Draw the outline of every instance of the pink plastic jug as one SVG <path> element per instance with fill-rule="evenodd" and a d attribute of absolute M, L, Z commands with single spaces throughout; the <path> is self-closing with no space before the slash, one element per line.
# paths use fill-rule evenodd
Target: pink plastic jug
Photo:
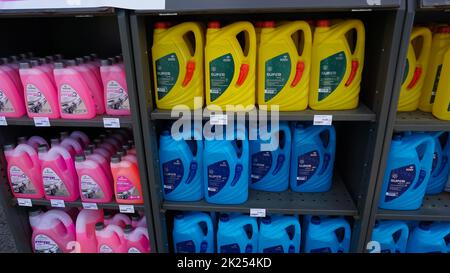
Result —
<path fill-rule="evenodd" d="M 37 152 L 40 145 L 44 145 L 48 147 L 48 144 L 45 139 L 39 136 L 32 136 L 27 140 L 27 144 L 31 146 L 32 146 Z"/>
<path fill-rule="evenodd" d="M 101 203 L 110 202 L 112 198 L 113 194 L 112 184 L 110 179 L 107 176 L 104 170 L 99 163 L 91 159 L 86 159 L 85 155 L 77 155 L 75 165 L 78 176 L 81 200 L 84 202 L 94 202 Z"/>
<path fill-rule="evenodd" d="M 96 112 L 97 116 L 105 113 L 105 107 L 103 101 L 104 96 L 102 86 L 100 82 L 97 78 L 93 69 L 92 65 L 85 64 L 83 58 L 76 58 L 77 64 L 75 67 L 76 70 L 81 73 L 81 74 L 88 86 L 93 96 L 95 104 Z"/>
<path fill-rule="evenodd" d="M 95 153 L 93 154 L 98 154 L 105 158 L 108 162 L 109 162 L 112 155 L 108 150 L 104 148 L 98 147 L 94 144 L 90 144 L 89 146 L 88 144 L 88 149 L 92 150 Z"/>
<path fill-rule="evenodd" d="M 7 117 L 21 117 L 26 114 L 25 104 L 23 94 L 23 90 L 21 84 L 16 83 L 15 74 L 15 70 L 4 64 L 0 66 L 0 115 Z"/>
<path fill-rule="evenodd" d="M 140 227 L 148 228 L 147 227 L 146 218 L 145 216 L 141 217 L 140 216 L 140 215 L 136 213 L 137 214 L 133 214 L 131 218 L 132 219 L 132 223 L 131 224 L 133 228 Z"/>
<path fill-rule="evenodd" d="M 123 160 L 120 155 L 114 155 L 111 159 L 111 170 L 113 175 L 114 181 L 114 190 L 117 203 L 134 204 L 142 204 L 143 202 L 142 189 L 140 179 L 139 170 L 135 164 L 130 162 L 131 161 Z"/>
<path fill-rule="evenodd" d="M 22 84 L 24 88 L 24 97 L 25 99 L 27 112 L 29 117 L 47 117 L 51 119 L 58 119 L 60 116 L 57 92 L 54 85 L 46 74 L 42 70 L 32 66 L 28 63 L 21 63 L 19 72 Z"/>
<path fill-rule="evenodd" d="M 109 225 L 105 227 L 104 223 L 96 223 L 95 229 L 96 227 L 96 231 L 97 245 L 98 245 L 97 250 L 98 253 L 127 253 L 126 244 L 126 240 L 122 228 L 118 226 L 114 225 Z"/>
<path fill-rule="evenodd" d="M 111 170 L 110 168 L 110 164 L 109 160 L 105 158 L 105 157 L 98 153 L 95 153 L 94 150 L 90 149 L 85 149 L 84 151 L 84 155 L 85 155 L 87 159 L 92 160 L 99 164 L 101 168 L 105 174 L 108 180 L 111 184 L 112 186 L 112 182 L 113 180 Z"/>
<path fill-rule="evenodd" d="M 131 225 L 131 219 L 126 215 L 122 213 L 117 213 L 110 219 L 109 224 L 110 225 L 115 225 L 120 227 L 123 228 L 127 225 Z"/>
<path fill-rule="evenodd" d="M 104 92 L 104 97 L 106 113 L 109 115 L 130 115 L 130 107 L 127 88 L 126 77 L 125 71 L 123 67 L 114 63 L 114 66 L 110 60 L 102 60 L 101 63 L 100 72 L 103 84 Z"/>
<path fill-rule="evenodd" d="M 95 233 L 95 224 L 99 222 L 103 222 L 103 210 L 90 210 L 82 209 L 79 214 L 76 221 L 76 239 L 79 245 L 79 253 L 97 253 L 97 241 Z"/>
<path fill-rule="evenodd" d="M 83 152 L 83 146 L 76 140 L 72 138 L 68 137 L 66 138 L 64 138 L 60 143 L 60 145 L 70 152 L 73 158 L 78 154 L 82 154 Z"/>
<path fill-rule="evenodd" d="M 56 88 L 53 72 L 54 67 L 53 64 L 47 62 L 45 58 L 40 58 L 37 60 L 31 60 L 30 62 L 31 66 L 36 67 L 45 73 L 55 87 Z"/>
<path fill-rule="evenodd" d="M 81 144 L 82 144 L 83 148 L 85 148 L 90 144 L 90 140 L 88 136 L 83 132 L 79 131 L 73 131 L 70 135 L 70 137 L 76 140 Z"/>
<path fill-rule="evenodd" d="M 12 63 L 7 59 L 9 58 L 1 58 L 0 64 L 1 62 L 2 64 L 2 65 L 1 69 L 8 74 L 18 90 L 20 90 L 21 95 L 23 98 L 23 87 L 20 78 L 19 70 L 19 66 L 18 63 Z"/>
<path fill-rule="evenodd" d="M 20 144 L 14 148 L 14 145 L 5 145 L 4 150 L 7 161 L 7 166 L 8 178 L 13 195 L 18 198 L 33 198 L 38 199 L 44 197 L 44 191 L 41 174 L 41 166 L 37 151 L 34 148 L 27 144 Z"/>
<path fill-rule="evenodd" d="M 130 225 L 127 225 L 124 229 L 124 235 L 126 240 L 127 246 L 127 253 L 148 253 L 150 252 L 150 248 L 148 232 L 147 228 L 141 227 L 134 228 Z"/>
<path fill-rule="evenodd" d="M 41 218 L 41 216 L 45 213 L 40 209 L 34 209 L 29 212 L 29 222 L 32 229 L 33 231 L 38 224 Z"/>
<path fill-rule="evenodd" d="M 97 79 L 101 84 L 101 85 L 103 89 L 103 85 L 101 79 L 100 70 L 100 66 L 98 62 L 94 61 L 93 61 L 91 56 L 86 55 L 86 56 L 83 57 L 85 64 L 87 64 L 89 68 L 93 71 Z"/>
<path fill-rule="evenodd" d="M 69 152 L 61 146 L 56 145 L 49 150 L 46 146 L 39 146 L 39 158 L 42 164 L 42 178 L 45 191 L 45 195 L 46 199 L 57 199 L 67 201 L 76 201 L 79 197 L 78 179 L 73 159 Z"/>

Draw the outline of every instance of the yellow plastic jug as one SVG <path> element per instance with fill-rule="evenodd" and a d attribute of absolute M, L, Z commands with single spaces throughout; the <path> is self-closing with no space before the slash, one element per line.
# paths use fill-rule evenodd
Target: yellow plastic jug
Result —
<path fill-rule="evenodd" d="M 441 75 L 446 75 L 441 77 L 438 84 L 435 101 L 432 107 L 432 111 L 433 115 L 440 119 L 449 121 L 450 119 L 450 60 L 450 49 L 447 49 L 443 59 Z"/>
<path fill-rule="evenodd" d="M 178 105 L 185 105 L 192 109 L 203 107 L 203 101 L 194 105 L 194 97 L 203 97 L 203 59 L 204 37 L 201 24 L 194 22 L 186 22 L 170 27 L 169 23 L 163 22 L 159 22 L 155 24 L 152 51 L 155 95 L 157 108 L 164 109 L 171 109 Z M 195 41 L 193 43 L 189 38 L 188 33 L 192 33 Z"/>
<path fill-rule="evenodd" d="M 220 22 L 209 22 L 206 36 L 205 57 L 206 99 L 208 109 L 212 105 L 216 105 L 223 109 L 228 105 L 241 105 L 246 108 L 254 107 L 255 102 L 256 38 L 255 30 L 253 26 L 250 22 L 237 22 L 221 28 Z M 245 47 L 240 45 L 237 35 L 242 32 L 244 33 Z"/>
<path fill-rule="evenodd" d="M 308 104 L 309 77 L 311 58 L 312 36 L 309 24 L 304 21 L 296 21 L 284 23 L 275 28 L 275 22 L 271 21 L 264 22 L 261 32 L 261 40 L 258 55 L 258 85 L 257 96 L 259 105 L 278 105 L 281 111 L 286 111 L 305 110 Z M 298 49 L 298 34 L 299 30 L 303 32 L 304 43 L 301 57 L 299 56 Z"/>
<path fill-rule="evenodd" d="M 440 77 L 442 70 L 442 64 L 444 55 L 450 47 L 450 29 L 449 25 L 444 27 L 439 27 L 435 32 L 433 36 L 432 41 L 430 55 L 429 59 L 430 59 L 421 94 L 419 105 L 419 110 L 426 112 L 431 112 L 434 101 Z"/>
<path fill-rule="evenodd" d="M 397 111 L 415 111 L 418 107 L 422 88 L 425 81 L 425 76 L 430 54 L 432 35 L 431 31 L 425 27 L 414 27 L 410 39 L 410 44 L 408 49 L 405 69 L 403 77 Z M 415 50 L 420 50 L 417 59 L 416 56 Z M 414 41 L 421 37 L 422 39 L 420 43 Z"/>
<path fill-rule="evenodd" d="M 364 62 L 365 32 L 364 24 L 359 20 L 347 20 L 331 25 L 331 20 L 319 20 L 315 29 L 314 34 L 312 53 L 311 74 L 309 101 L 309 106 L 315 110 L 338 110 L 353 109 L 358 106 L 361 79 Z M 347 33 L 352 30 L 356 30 L 356 43 L 352 52 Z"/>

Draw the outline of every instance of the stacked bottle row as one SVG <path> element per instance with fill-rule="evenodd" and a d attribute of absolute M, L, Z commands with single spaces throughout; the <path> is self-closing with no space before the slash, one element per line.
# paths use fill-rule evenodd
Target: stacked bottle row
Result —
<path fill-rule="evenodd" d="M 394 221 L 386 221 L 377 221 L 373 230 L 372 241 L 378 244 L 372 252 L 391 253 L 450 253 L 450 223 L 446 222 L 416 222 Z"/>
<path fill-rule="evenodd" d="M 303 233 L 301 229 L 300 221 L 298 216 L 278 215 L 267 216 L 260 219 L 237 213 L 221 213 L 216 226 L 216 215 L 202 212 L 188 212 L 175 215 L 173 231 L 174 252 L 180 253 L 297 253 L 301 251 L 307 253 L 345 253 L 349 251 L 351 234 L 350 225 L 346 219 L 342 217 L 316 216 L 303 216 Z"/>
<path fill-rule="evenodd" d="M 63 60 L 61 55 L 48 56 L 44 58 L 26 57 L 18 61 L 16 57 L 2 58 L 0 62 L 0 115 L 7 117 L 21 117 L 26 114 L 30 117 L 47 117 L 51 119 L 91 119 L 98 115 L 106 114 L 111 115 L 130 115 L 130 110 L 124 65 L 120 56 L 103 60 L 98 59 L 94 53 L 93 56 L 86 56 L 74 59 Z"/>
<path fill-rule="evenodd" d="M 70 134 L 62 131 L 59 138 L 52 138 L 50 147 L 45 138 L 34 136 L 29 138 L 23 137 L 18 138 L 17 145 L 9 144 L 4 146 L 4 152 L 7 163 L 8 178 L 13 195 L 18 198 L 26 198 L 37 199 L 41 198 L 74 201 L 80 198 L 84 202 L 104 203 L 113 201 L 114 197 L 117 203 L 143 203 L 141 185 L 134 146 L 128 131 L 118 130 L 108 135 L 101 134 L 91 142 L 88 136 L 82 132 L 76 130 Z"/>
<path fill-rule="evenodd" d="M 224 26 L 219 22 L 208 22 L 205 42 L 202 24 L 195 22 L 186 22 L 175 25 L 169 22 L 157 22 L 154 27 L 152 52 L 155 96 L 157 108 L 170 109 L 178 105 L 185 105 L 192 109 L 203 107 L 203 99 L 194 104 L 194 97 L 206 98 L 207 106 L 215 105 L 225 110 L 227 105 L 241 105 L 247 108 L 254 106 L 256 101 L 260 105 L 276 105 L 283 111 L 305 110 L 309 106 L 315 110 L 335 110 L 352 109 L 358 106 L 361 79 L 364 61 L 365 35 L 364 24 L 359 20 L 320 20 L 316 21 L 284 21 L 277 23 L 273 21 L 258 22 L 254 25 L 249 22 L 237 22 Z M 240 33 L 245 33 L 242 40 L 238 38 Z M 194 39 L 188 38 L 191 32 Z"/>
<path fill-rule="evenodd" d="M 29 221 L 33 232 L 31 242 L 34 253 L 146 253 L 150 252 L 150 245 L 147 227 L 146 218 L 136 213 L 131 216 L 131 218 L 124 214 L 118 213 L 114 215 L 112 211 L 94 210 L 89 210 L 72 208 L 66 211 L 59 209 L 52 209 L 44 212 L 40 209 L 29 212 Z"/>
<path fill-rule="evenodd" d="M 263 135 L 262 131 L 251 126 L 250 129 L 235 129 L 233 134 L 217 138 L 207 138 L 203 142 L 201 134 L 197 131 L 185 132 L 184 138 L 179 139 L 167 130 L 162 132 L 160 138 L 159 155 L 160 169 L 164 198 L 171 201 L 197 201 L 205 198 L 207 202 L 218 204 L 237 204 L 244 203 L 248 198 L 248 188 L 259 190 L 277 192 L 286 191 L 289 187 L 296 192 L 325 192 L 331 189 L 336 146 L 336 134 L 333 126 L 314 126 L 305 124 L 281 122 L 277 128 L 273 124 L 267 134 Z"/>

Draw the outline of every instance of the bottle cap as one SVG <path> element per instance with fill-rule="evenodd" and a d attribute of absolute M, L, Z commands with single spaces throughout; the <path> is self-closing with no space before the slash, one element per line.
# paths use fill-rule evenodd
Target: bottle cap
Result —
<path fill-rule="evenodd" d="M 43 211 L 39 208 L 34 208 L 29 211 L 29 216 L 32 217 L 40 215 L 42 212 Z"/>
<path fill-rule="evenodd" d="M 131 215 L 131 219 L 135 221 L 141 220 L 140 219 L 140 215 L 137 213 L 135 213 Z"/>
<path fill-rule="evenodd" d="M 87 156 L 94 154 L 93 153 L 93 149 L 89 148 L 85 149 L 84 150 L 84 155 Z"/>
<path fill-rule="evenodd" d="M 38 152 L 47 152 L 48 150 L 48 149 L 47 145 L 43 144 L 40 144 L 42 145 L 39 145 L 38 150 Z"/>
<path fill-rule="evenodd" d="M 55 62 L 54 65 L 55 70 L 56 69 L 60 69 L 64 68 L 64 63 L 62 62 Z"/>
<path fill-rule="evenodd" d="M 274 28 L 275 26 L 275 21 L 264 21 L 263 24 L 263 26 L 261 27 L 266 28 Z"/>
<path fill-rule="evenodd" d="M 60 140 L 57 138 L 53 138 L 50 140 L 51 144 L 51 145 L 55 145 L 60 144 Z"/>
<path fill-rule="evenodd" d="M 101 66 L 108 66 L 112 65 L 112 64 L 111 60 L 107 59 L 102 59 L 101 62 Z"/>
<path fill-rule="evenodd" d="M 400 134 L 394 134 L 393 139 L 394 141 L 398 141 L 402 139 L 402 135 Z"/>
<path fill-rule="evenodd" d="M 229 220 L 229 215 L 227 214 L 222 214 L 220 217 L 220 221 L 223 222 L 228 222 Z"/>
<path fill-rule="evenodd" d="M 75 156 L 75 161 L 78 162 L 82 162 L 86 160 L 86 159 L 85 155 L 80 154 Z"/>
<path fill-rule="evenodd" d="M 96 147 L 96 145 L 94 144 L 90 144 L 86 147 L 89 149 L 90 149 L 94 150 Z"/>
<path fill-rule="evenodd" d="M 311 219 L 311 223 L 317 225 L 321 223 L 321 220 L 319 216 L 312 216 Z"/>
<path fill-rule="evenodd" d="M 38 60 L 40 64 L 47 64 L 47 59 L 45 58 L 39 58 Z"/>
<path fill-rule="evenodd" d="M 63 55 L 61 54 L 55 54 L 54 57 L 54 59 L 59 61 L 63 59 Z"/>
<path fill-rule="evenodd" d="M 15 145 L 13 144 L 7 144 L 3 146 L 3 147 L 5 151 L 14 149 Z"/>
<path fill-rule="evenodd" d="M 182 213 L 178 213 L 180 214 L 176 214 L 175 218 L 178 219 L 183 219 L 184 218 L 184 214 Z"/>
<path fill-rule="evenodd" d="M 17 143 L 21 144 L 26 143 L 27 143 L 27 138 L 24 136 L 19 137 L 17 139 Z"/>
<path fill-rule="evenodd" d="M 32 60 L 29 62 L 32 68 L 33 67 L 39 66 L 39 64 L 38 60 Z"/>
<path fill-rule="evenodd" d="M 450 33 L 450 26 L 442 26 L 438 28 L 437 33 Z"/>
<path fill-rule="evenodd" d="M 221 26 L 220 22 L 216 21 L 212 21 L 208 23 L 208 28 L 216 29 L 221 28 Z"/>
<path fill-rule="evenodd" d="M 8 58 L 12 61 L 10 62 L 16 63 L 18 61 L 18 57 L 15 55 L 11 56 Z"/>
<path fill-rule="evenodd" d="M 265 224 L 269 224 L 273 221 L 272 220 L 270 216 L 266 216 L 266 217 L 262 219 L 262 223 Z"/>
<path fill-rule="evenodd" d="M 263 21 L 256 21 L 255 23 L 255 27 L 260 28 L 264 27 L 263 26 Z"/>
<path fill-rule="evenodd" d="M 318 20 L 316 26 L 319 27 L 329 27 L 331 25 L 331 21 L 329 20 Z"/>
<path fill-rule="evenodd" d="M 80 57 L 78 57 L 75 59 L 77 64 L 79 65 L 80 64 L 84 64 L 84 59 Z"/>
<path fill-rule="evenodd" d="M 130 146 L 128 144 L 124 144 L 123 146 L 122 144 L 122 149 L 126 151 L 130 150 Z"/>
<path fill-rule="evenodd" d="M 77 64 L 76 60 L 72 59 L 70 59 L 66 61 L 67 66 L 76 66 Z"/>
<path fill-rule="evenodd" d="M 123 228 L 124 233 L 128 234 L 132 232 L 133 231 L 133 227 L 132 226 L 128 224 L 129 225 L 125 225 L 124 230 Z"/>
<path fill-rule="evenodd" d="M 426 221 L 421 221 L 419 224 L 419 228 L 423 230 L 430 230 L 430 229 L 432 222 Z"/>
<path fill-rule="evenodd" d="M 90 55 L 93 60 L 97 59 L 98 57 L 98 55 L 94 53 L 91 53 Z"/>
<path fill-rule="evenodd" d="M 91 56 L 85 55 L 87 56 L 83 56 L 83 58 L 85 61 L 86 62 L 90 62 L 92 60 Z"/>
<path fill-rule="evenodd" d="M 168 130 L 164 130 L 163 132 L 162 130 L 161 136 L 170 136 L 170 132 Z"/>
<path fill-rule="evenodd" d="M 117 154 L 115 155 L 113 155 L 111 159 L 111 163 L 120 163 L 121 161 L 121 156 Z"/>
<path fill-rule="evenodd" d="M 117 63 L 115 59 L 115 58 L 110 57 L 110 58 L 107 59 L 113 64 L 116 64 Z"/>
<path fill-rule="evenodd" d="M 154 29 L 167 29 L 169 26 L 170 25 L 166 22 L 156 22 L 154 26 Z"/>
<path fill-rule="evenodd" d="M 60 136 L 61 138 L 65 138 L 69 137 L 69 133 L 66 131 L 62 131 L 64 132 L 60 132 Z"/>
<path fill-rule="evenodd" d="M 29 63 L 27 62 L 22 62 L 19 64 L 19 68 L 22 69 L 27 69 L 31 67 Z"/>
<path fill-rule="evenodd" d="M 106 210 L 104 212 L 104 219 L 110 219 L 114 216 L 113 215 L 110 211 Z"/>
<path fill-rule="evenodd" d="M 105 226 L 103 222 L 99 222 L 95 224 L 95 229 L 99 231 L 104 229 Z"/>
<path fill-rule="evenodd" d="M 120 149 L 120 150 L 116 152 L 116 154 L 122 157 L 127 155 L 127 151 L 123 149 Z"/>

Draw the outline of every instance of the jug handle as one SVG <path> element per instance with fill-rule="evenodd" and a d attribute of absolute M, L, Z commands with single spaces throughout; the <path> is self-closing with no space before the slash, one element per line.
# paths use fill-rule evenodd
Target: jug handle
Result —
<path fill-rule="evenodd" d="M 423 67 L 427 66 L 426 60 L 429 55 L 429 50 L 426 50 L 432 47 L 431 46 L 432 36 L 431 31 L 424 27 L 420 27 L 415 32 L 414 30 L 411 36 L 411 41 L 419 37 L 423 37 L 423 42 L 422 46 L 421 51 L 418 58 L 417 59 L 417 64 L 414 71 L 413 77 L 411 81 L 406 88 L 410 89 L 414 88 L 419 80 L 423 75 Z"/>
<path fill-rule="evenodd" d="M 203 44 L 203 35 L 199 25 L 195 23 L 188 23 L 190 28 L 185 33 L 191 32 L 194 34 L 195 44 L 195 51 L 193 56 L 191 56 L 191 59 L 187 61 L 186 68 L 186 74 L 184 79 L 182 83 L 182 87 L 186 87 L 191 81 L 193 77 L 194 73 L 196 69 L 196 64 L 195 57 L 197 57 L 202 54 L 203 50 L 202 46 Z"/>
<path fill-rule="evenodd" d="M 291 36 L 295 32 L 300 30 L 303 32 L 304 40 L 303 50 L 302 55 L 299 56 L 296 66 L 296 70 L 294 78 L 291 83 L 291 87 L 295 87 L 301 80 L 306 67 L 306 70 L 309 70 L 309 64 L 305 65 L 305 61 L 308 61 L 307 58 L 303 58 L 303 55 L 310 56 L 312 48 L 312 35 L 311 30 L 309 24 L 304 21 L 295 21 L 290 32 Z"/>
<path fill-rule="evenodd" d="M 242 22 L 242 28 L 238 28 L 233 32 L 237 35 L 241 32 L 245 32 L 245 50 L 242 50 L 242 55 L 245 59 L 243 63 L 241 64 L 238 78 L 236 82 L 236 86 L 240 86 L 244 84 L 245 80 L 246 80 L 250 70 L 250 63 L 249 59 L 254 60 L 256 59 L 256 55 L 251 52 L 256 52 L 256 36 L 254 28 L 252 24 L 248 22 Z M 247 55 L 245 55 L 244 51 L 247 51 Z"/>
<path fill-rule="evenodd" d="M 209 234 L 214 232 L 213 229 L 211 217 L 205 213 L 203 213 L 198 216 L 200 216 L 199 219 L 198 224 L 202 222 L 204 222 L 206 225 L 208 230 L 207 233 Z M 205 239 L 207 235 L 205 235 L 204 237 Z"/>
<path fill-rule="evenodd" d="M 34 162 L 31 156 L 37 152 L 32 147 L 27 144 L 19 144 L 15 149 L 14 151 L 19 150 L 19 151 L 24 153 L 25 155 L 25 157 L 24 162 L 27 167 L 28 165 L 30 169 L 33 168 Z"/>
<path fill-rule="evenodd" d="M 359 55 L 364 55 L 364 45 L 365 33 L 364 24 L 359 20 L 350 20 L 346 23 L 349 24 L 343 30 L 343 34 L 344 34 L 353 29 L 357 30 L 356 31 L 357 38 L 354 52 L 352 54 L 351 69 L 350 74 L 345 84 L 346 87 L 350 86 L 356 76 L 358 70 L 363 64 L 363 60 L 359 60 Z"/>
<path fill-rule="evenodd" d="M 416 148 L 421 145 L 424 144 L 426 144 L 428 149 L 433 149 L 434 143 L 434 141 L 431 136 L 428 136 L 424 138 L 423 137 L 419 138 L 417 138 L 413 136 L 413 141 L 412 146 Z M 424 164 L 424 162 L 430 162 L 431 165 L 432 159 L 432 153 L 429 153 L 425 155 L 424 156 L 420 162 L 420 168 L 419 172 L 420 172 Z M 418 188 L 419 184 L 417 184 L 411 189 L 415 190 Z M 425 175 L 428 177 L 428 179 L 431 175 L 431 171 Z M 425 178 L 422 180 L 426 180 Z"/>

